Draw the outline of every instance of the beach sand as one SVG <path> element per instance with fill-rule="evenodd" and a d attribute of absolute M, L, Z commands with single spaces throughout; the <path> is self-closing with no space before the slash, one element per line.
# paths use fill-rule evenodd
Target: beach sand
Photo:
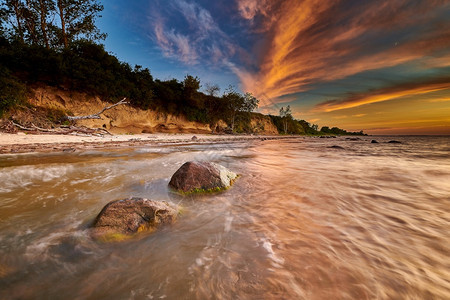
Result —
<path fill-rule="evenodd" d="M 201 134 L 168 134 L 164 133 L 150 134 L 120 135 L 106 135 L 102 137 L 92 136 L 66 135 L 44 134 L 28 134 L 20 132 L 16 134 L 4 133 L 0 133 L 0 154 L 39 152 L 59 152 L 57 151 L 72 152 L 78 150 L 106 148 L 114 148 L 140 146 L 160 144 L 195 143 L 206 143 L 232 141 L 289 138 L 286 136 L 269 136 L 247 135 L 223 135 Z M 194 135 L 198 139 L 193 139 Z"/>

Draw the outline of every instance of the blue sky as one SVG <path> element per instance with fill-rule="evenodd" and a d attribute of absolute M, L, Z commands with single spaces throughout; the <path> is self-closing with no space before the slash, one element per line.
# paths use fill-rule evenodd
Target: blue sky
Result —
<path fill-rule="evenodd" d="M 174 78 L 181 79 L 187 74 L 200 77 L 202 84 L 217 83 L 223 90 L 230 84 L 245 92 L 253 92 L 261 101 L 260 112 L 276 114 L 281 106 L 291 105 L 295 117 L 321 125 L 337 126 L 350 130 L 364 130 L 369 133 L 450 134 L 450 2 L 442 0 L 367 0 L 326 1 L 322 0 L 231 0 L 227 1 L 185 0 L 133 0 L 110 0 L 102 2 L 105 8 L 98 23 L 100 29 L 109 34 L 105 42 L 106 49 L 132 65 L 137 64 L 149 68 L 153 76 L 162 80 Z"/>

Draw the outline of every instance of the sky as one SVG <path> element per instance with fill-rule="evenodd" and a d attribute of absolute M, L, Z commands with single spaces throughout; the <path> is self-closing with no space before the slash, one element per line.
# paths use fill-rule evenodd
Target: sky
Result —
<path fill-rule="evenodd" d="M 371 134 L 450 134 L 450 1 L 445 0 L 216 0 L 101 0 L 104 10 L 97 24 L 108 36 L 104 42 L 106 50 L 114 54 L 123 61 L 149 68 L 154 78 L 165 80 L 175 78 L 181 80 L 188 74 L 199 77 L 204 88 L 209 84 L 218 84 L 223 92 L 230 84 L 242 92 L 252 92 L 260 101 L 259 112 L 278 115 L 279 109 L 290 105 L 294 117 L 321 126 L 339 127 L 351 131 L 361 131 Z"/>

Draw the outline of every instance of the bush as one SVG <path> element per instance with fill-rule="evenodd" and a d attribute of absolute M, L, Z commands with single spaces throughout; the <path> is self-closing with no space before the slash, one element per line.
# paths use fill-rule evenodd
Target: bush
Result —
<path fill-rule="evenodd" d="M 3 66 L 0 66 L 0 118 L 10 109 L 20 104 L 25 102 L 26 96 L 26 88 L 16 77 L 12 76 L 9 70 Z"/>

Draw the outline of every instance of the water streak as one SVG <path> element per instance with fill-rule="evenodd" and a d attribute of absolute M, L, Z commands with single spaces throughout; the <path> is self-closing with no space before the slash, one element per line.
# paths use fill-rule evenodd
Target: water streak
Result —
<path fill-rule="evenodd" d="M 304 138 L 280 141 L 259 141 L 205 145 L 199 144 L 185 144 L 66 154 L 14 155 L 0 157 L 0 299 L 47 299 L 52 298 L 97 299 L 365 299 L 450 299 L 450 211 L 450 137 L 396 137 L 402 144 L 388 144 L 392 137 L 377 137 L 379 144 L 371 144 L 371 136 L 352 142 L 342 137 L 334 139 Z M 130 196 L 170 201 L 184 206 L 184 212 L 177 222 L 139 240 L 113 244 L 98 243 L 89 238 L 88 229 L 96 215 L 107 202 Z M 224 165 L 242 175 L 229 191 L 212 195 L 182 197 L 171 193 L 166 187 L 171 175 L 187 160 L 210 160 Z"/>

